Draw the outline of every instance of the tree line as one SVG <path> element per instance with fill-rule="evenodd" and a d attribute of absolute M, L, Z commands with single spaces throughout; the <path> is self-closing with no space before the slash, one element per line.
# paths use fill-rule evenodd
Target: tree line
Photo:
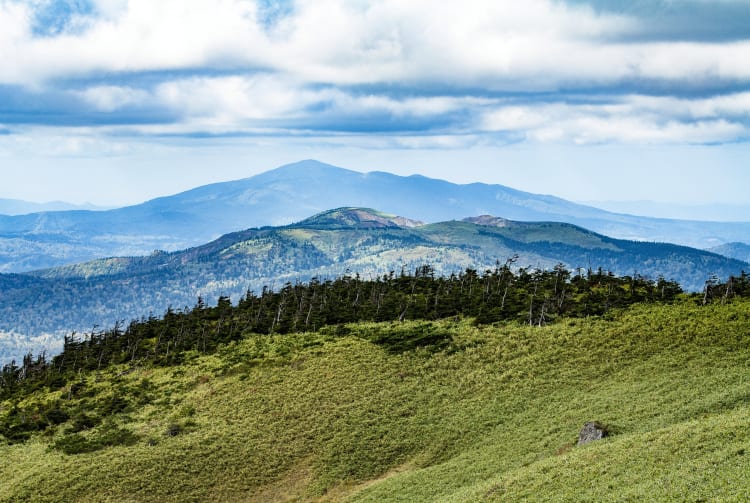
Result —
<path fill-rule="evenodd" d="M 110 365 L 135 362 L 163 365 L 178 365 L 188 352 L 209 353 L 221 345 L 240 338 L 249 333 L 264 334 L 316 331 L 323 327 L 359 322 L 398 322 L 406 320 L 433 320 L 454 317 L 470 317 L 480 324 L 514 321 L 534 326 L 543 326 L 561 317 L 581 317 L 598 315 L 639 302 L 672 302 L 682 291 L 678 283 L 661 278 L 654 280 L 638 275 L 619 277 L 603 269 L 570 271 L 561 264 L 551 269 L 514 269 L 512 259 L 482 272 L 470 268 L 449 276 L 439 276 L 431 266 L 425 265 L 411 271 L 395 272 L 369 279 L 347 274 L 334 279 L 313 279 L 308 282 L 287 283 L 277 291 L 265 287 L 259 292 L 248 291 L 234 306 L 228 297 L 220 297 L 215 306 L 208 305 L 200 297 L 193 308 L 181 310 L 168 309 L 161 318 L 151 316 L 102 330 L 66 336 L 62 352 L 50 359 L 45 354 L 27 355 L 20 364 L 14 361 L 4 366 L 0 374 L 0 399 L 8 398 L 22 390 L 64 386 L 79 372 L 100 370 Z M 750 282 L 744 272 L 722 284 L 714 279 L 708 281 L 701 300 L 704 304 L 737 296 L 750 296 Z"/>
<path fill-rule="evenodd" d="M 512 269 L 514 258 L 483 273 L 470 269 L 445 277 L 437 275 L 431 266 L 422 266 L 413 271 L 404 270 L 369 279 L 348 275 L 326 280 L 315 278 L 305 283 L 287 283 L 277 291 L 265 287 L 259 292 L 248 291 L 234 306 L 228 297 L 220 297 L 215 306 L 208 306 L 201 297 L 192 309 L 178 310 L 168 309 L 162 318 L 151 316 L 87 334 L 73 334 L 65 337 L 63 351 L 49 361 L 45 355 L 27 355 L 19 365 L 13 362 L 5 366 L 0 374 L 0 397 L 24 381 L 54 382 L 62 376 L 82 370 L 96 370 L 108 365 L 145 359 L 157 364 L 178 364 L 185 351 L 211 352 L 219 345 L 240 337 L 245 333 L 284 333 L 317 330 L 321 327 L 363 321 L 403 321 L 407 319 L 433 320 L 457 316 L 475 317 L 479 324 L 507 320 L 518 320 L 533 325 L 545 325 L 560 316 L 581 316 L 601 314 L 612 308 L 636 302 L 656 300 L 671 301 L 681 290 L 678 284 L 662 279 L 654 281 L 638 276 L 617 277 L 601 270 L 572 272 L 559 265 L 551 270 Z"/>
<path fill-rule="evenodd" d="M 179 364 L 192 356 L 214 352 L 222 345 L 250 334 L 280 334 L 317 331 L 327 326 L 332 334 L 346 333 L 345 324 L 359 322 L 402 322 L 406 320 L 431 320 L 470 316 L 479 324 L 514 322 L 541 327 L 560 318 L 598 315 L 639 302 L 666 303 L 673 301 L 683 292 L 678 283 L 660 278 L 653 280 L 637 275 L 619 277 L 605 270 L 568 270 L 561 264 L 549 270 L 514 268 L 514 258 L 483 272 L 471 269 L 447 276 L 437 275 L 431 266 L 422 266 L 412 271 L 394 272 L 370 279 L 347 274 L 334 279 L 313 279 L 308 282 L 287 283 L 280 289 L 263 288 L 260 292 L 249 291 L 234 305 L 228 297 L 220 297 L 216 305 L 208 305 L 200 297 L 193 308 L 180 310 L 168 309 L 162 317 L 149 316 L 103 330 L 66 336 L 62 352 L 50 359 L 44 353 L 37 355 L 27 354 L 22 361 L 8 363 L 0 370 L 0 400 L 10 399 L 12 407 L 0 425 L 0 436 L 10 441 L 23 441 L 37 431 L 42 431 L 73 418 L 85 429 L 94 416 L 70 409 L 59 401 L 29 410 L 16 404 L 21 398 L 38 389 L 65 390 L 71 398 L 80 392 L 82 374 L 120 364 L 169 366 Z M 723 282 L 710 277 L 702 294 L 694 294 L 695 302 L 705 304 L 728 301 L 736 296 L 750 297 L 750 280 L 744 272 Z M 385 342 L 391 350 L 401 351 L 424 344 L 444 343 L 437 333 L 410 334 L 393 326 L 388 332 Z M 100 415 L 121 410 L 123 403 L 106 404 Z"/>

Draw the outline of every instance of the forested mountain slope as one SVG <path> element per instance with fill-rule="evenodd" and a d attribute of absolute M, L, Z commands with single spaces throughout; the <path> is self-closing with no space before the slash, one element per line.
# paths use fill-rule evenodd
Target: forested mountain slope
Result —
<path fill-rule="evenodd" d="M 427 222 L 437 222 L 463 218 L 469 215 L 491 214 L 518 221 L 551 221 L 572 223 L 606 235 L 629 239 L 675 243 L 703 248 L 735 241 L 745 241 L 750 235 L 750 223 L 697 222 L 647 218 L 613 213 L 574 203 L 552 196 L 532 194 L 503 186 L 477 183 L 460 185 L 421 176 L 404 177 L 382 172 L 360 173 L 313 161 L 303 161 L 288 165 L 245 179 L 208 185 L 171 196 L 155 199 L 138 205 L 106 211 L 74 211 L 48 212 L 17 216 L 0 215 L 0 272 L 18 272 L 80 262 L 107 256 L 144 255 L 156 249 L 172 251 L 202 244 L 225 233 L 252 227 L 286 225 L 327 209 L 345 206 L 370 207 Z"/>
<path fill-rule="evenodd" d="M 750 245 L 745 243 L 735 242 L 733 243 L 729 243 L 708 249 L 708 251 L 739 260 L 747 262 L 750 262 Z"/>
<path fill-rule="evenodd" d="M 344 208 L 328 211 L 289 226 L 259 228 L 228 234 L 206 245 L 173 253 L 159 252 L 143 257 L 112 258 L 35 272 L 28 275 L 0 275 L 0 331 L 30 335 L 54 333 L 61 335 L 72 330 L 89 331 L 95 326 L 106 327 L 150 313 L 160 315 L 169 307 L 176 309 L 194 305 L 200 295 L 210 305 L 223 295 L 236 302 L 248 289 L 258 291 L 265 286 L 276 289 L 315 277 L 323 279 L 350 273 L 368 279 L 392 272 L 411 271 L 428 264 L 437 275 L 448 275 L 472 268 L 481 272 L 512 260 L 514 268 L 551 269 L 560 263 L 572 271 L 605 270 L 621 276 L 663 277 L 678 281 L 685 289 L 700 290 L 712 275 L 722 279 L 748 269 L 748 264 L 703 251 L 674 245 L 615 240 L 569 224 L 516 222 L 488 216 L 419 226 L 416 221 L 359 208 Z"/>

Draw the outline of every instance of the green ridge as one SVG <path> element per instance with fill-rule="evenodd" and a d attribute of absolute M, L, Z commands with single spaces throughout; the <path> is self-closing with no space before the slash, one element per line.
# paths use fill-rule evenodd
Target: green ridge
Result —
<path fill-rule="evenodd" d="M 638 305 L 608 313 L 604 318 L 566 319 L 542 328 L 507 323 L 478 327 L 469 320 L 394 323 L 363 323 L 325 329 L 316 334 L 247 335 L 209 355 L 189 354 L 180 366 L 162 367 L 119 365 L 88 373 L 58 389 L 42 388 L 14 402 L 0 404 L 0 417 L 7 417 L 14 409 L 58 401 L 83 414 L 110 411 L 98 425 L 80 428 L 83 418 L 71 416 L 55 428 L 24 443 L 0 446 L 0 501 L 647 501 L 745 501 L 750 495 L 750 300 L 701 306 L 688 298 L 673 305 Z M 450 335 L 449 344 L 394 348 L 382 343 L 396 332 L 406 336 L 430 332 Z M 583 447 L 575 447 L 576 435 L 584 422 L 596 419 L 613 429 L 612 437 Z M 66 455 L 61 448 L 66 438 L 78 438 L 94 451 Z"/>

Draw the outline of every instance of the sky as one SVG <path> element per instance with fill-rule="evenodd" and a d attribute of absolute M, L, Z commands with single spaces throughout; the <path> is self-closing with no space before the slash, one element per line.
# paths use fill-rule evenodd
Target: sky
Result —
<path fill-rule="evenodd" d="M 0 198 L 114 205 L 131 204 L 211 182 L 248 177 L 286 163 L 312 158 L 354 170 L 417 174 L 463 183 L 482 181 L 583 201 L 652 201 L 685 205 L 719 204 L 749 208 L 750 160 L 750 0 L 470 0 L 438 2 L 423 0 L 0 0 Z"/>

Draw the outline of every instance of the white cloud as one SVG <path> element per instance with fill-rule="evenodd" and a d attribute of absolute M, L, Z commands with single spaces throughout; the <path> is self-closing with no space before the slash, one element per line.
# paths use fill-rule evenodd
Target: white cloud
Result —
<path fill-rule="evenodd" d="M 747 132 L 742 125 L 728 122 L 723 120 L 713 121 L 702 121 L 694 123 L 685 123 L 670 121 L 665 124 L 657 123 L 637 117 L 611 118 L 606 119 L 590 117 L 584 117 L 568 121 L 565 125 L 567 134 L 575 144 L 587 144 L 606 143 L 618 141 L 625 143 L 707 143 L 733 141 Z"/>
<path fill-rule="evenodd" d="M 572 142 L 576 144 L 608 143 L 612 142 L 629 143 L 709 143 L 738 141 L 750 137 L 750 131 L 744 123 L 729 117 L 750 116 L 750 92 L 694 101 L 668 97 L 630 96 L 614 99 L 614 103 L 602 104 L 570 104 L 560 103 L 499 106 L 482 114 L 479 119 L 479 129 L 487 131 L 514 132 L 536 142 Z"/>
<path fill-rule="evenodd" d="M 27 51 L 30 37 L 30 27 L 31 23 L 29 10 L 21 4 L 3 1 L 0 5 L 0 59 L 5 62 L 0 67 L 0 82 L 13 83 L 23 80 L 21 69 L 16 62 L 16 55 Z"/>
<path fill-rule="evenodd" d="M 81 91 L 73 92 L 78 96 L 95 107 L 98 111 L 109 112 L 114 111 L 129 105 L 146 105 L 151 99 L 150 94 L 144 90 L 120 86 L 94 86 Z"/>
<path fill-rule="evenodd" d="M 167 109 L 181 116 L 194 127 L 217 128 L 222 130 L 241 129 L 261 121 L 271 122 L 286 119 L 310 119 L 311 114 L 326 116 L 330 119 L 385 114 L 400 118 L 408 117 L 427 118 L 492 103 L 493 100 L 470 97 L 456 97 L 448 96 L 395 98 L 382 94 L 353 94 L 333 87 L 311 88 L 291 79 L 275 74 L 257 74 L 252 76 L 194 77 L 169 81 L 159 84 L 150 92 L 127 87 L 111 86 L 95 86 L 75 93 L 99 110 L 112 111 L 125 106 L 139 103 Z M 317 111 L 310 112 L 311 107 Z"/>
<path fill-rule="evenodd" d="M 634 96 L 628 98 L 631 104 L 637 108 L 655 114 L 696 119 L 707 119 L 721 117 L 750 118 L 750 92 L 739 92 L 705 98 L 685 99 L 669 97 Z"/>
<path fill-rule="evenodd" d="M 718 79 L 726 80 L 739 79 L 745 80 L 750 78 L 750 58 L 746 58 L 750 50 L 750 40 L 731 43 L 662 43 L 643 45 L 639 57 L 635 62 L 643 76 L 652 78 L 679 79 L 691 78 L 695 80 Z"/>
<path fill-rule="evenodd" d="M 535 110 L 536 107 L 524 106 L 505 106 L 485 113 L 481 120 L 481 128 L 485 130 L 496 131 L 515 131 L 539 128 L 549 121 L 549 116 L 541 110 Z"/>
<path fill-rule="evenodd" d="M 204 119 L 218 125 L 240 125 L 242 120 L 288 118 L 300 113 L 302 108 L 315 101 L 316 93 L 273 77 L 260 75 L 253 77 L 241 77 L 237 76 L 213 78 L 193 78 L 163 83 L 156 88 L 155 95 L 159 101 L 190 119 Z"/>
<path fill-rule="evenodd" d="M 5 63 L 0 70 L 0 81 L 8 83 L 36 83 L 53 78 L 97 73 L 207 67 L 246 68 L 265 67 L 303 81 L 337 84 L 404 82 L 438 82 L 450 85 L 478 85 L 492 89 L 543 89 L 593 81 L 611 83 L 627 78 L 684 79 L 747 79 L 750 75 L 749 41 L 726 44 L 704 43 L 616 43 L 613 37 L 636 29 L 636 20 L 621 16 L 596 14 L 592 9 L 549 0 L 436 2 L 425 0 L 395 1 L 298 0 L 292 14 L 268 31 L 258 19 L 256 2 L 249 0 L 106 0 L 98 0 L 97 7 L 102 16 L 91 21 L 90 28 L 80 33 L 41 38 L 31 36 L 32 5 L 4 0 L 0 6 L 0 55 Z"/>
<path fill-rule="evenodd" d="M 382 94 L 352 95 L 336 90 L 331 90 L 324 94 L 330 102 L 331 107 L 338 113 L 344 115 L 355 115 L 377 113 L 385 113 L 400 117 L 426 117 L 437 116 L 459 110 L 466 110 L 491 103 L 495 100 L 470 97 L 437 96 L 396 99 Z"/>
<path fill-rule="evenodd" d="M 726 43 L 702 42 L 622 42 L 624 36 L 641 29 L 634 17 L 598 13 L 586 6 L 553 0 L 436 2 L 429 0 L 297 0 L 289 14 L 268 26 L 262 23 L 255 0 L 94 0 L 95 13 L 75 22 L 80 29 L 40 38 L 33 34 L 35 3 L 0 0 L 0 83 L 78 98 L 97 112 L 114 114 L 125 108 L 154 111 L 174 122 L 98 127 L 100 133 L 174 134 L 240 132 L 272 135 L 311 134 L 309 130 L 328 130 L 351 136 L 350 141 L 366 143 L 361 136 L 346 130 L 346 124 L 385 118 L 388 122 L 379 132 L 403 119 L 424 132 L 397 140 L 403 146 L 466 144 L 468 135 L 574 143 L 722 142 L 749 139 L 750 91 L 711 97 L 689 98 L 640 95 L 642 82 L 654 83 L 667 92 L 686 83 L 697 88 L 743 88 L 750 78 L 750 39 Z M 594 103 L 620 85 L 636 88 L 633 94 L 605 96 L 609 103 Z M 121 79 L 124 74 L 155 71 L 143 81 Z M 80 81 L 66 88 L 68 78 L 96 81 L 82 90 Z M 577 94 L 583 104 L 565 101 L 567 89 Z M 534 92 L 549 91 L 542 102 Z M 590 89 L 598 89 L 598 97 L 586 96 Z"/>
<path fill-rule="evenodd" d="M 241 63 L 264 63 L 265 41 L 255 20 L 255 6 L 253 2 L 233 0 L 202 1 L 161 0 L 157 2 L 146 0 L 130 0 L 124 9 L 115 2 L 103 2 L 102 6 L 108 15 L 93 22 L 88 30 L 74 34 L 65 33 L 54 37 L 34 38 L 31 33 L 32 13 L 29 5 L 4 2 L 0 11 L 0 28 L 17 26 L 1 39 L 0 54 L 5 62 L 0 71 L 0 80 L 9 83 L 35 83 L 60 77 L 93 75 L 99 72 L 124 72 L 175 69 Z M 254 54 L 259 56 L 260 61 L 247 57 Z"/>
<path fill-rule="evenodd" d="M 462 3 L 419 1 L 348 2 L 328 0 L 299 2 L 295 17 L 285 24 L 276 46 L 280 68 L 309 79 L 340 83 L 386 82 L 396 80 L 411 82 L 435 81 L 461 85 L 469 84 L 500 88 L 518 86 L 509 81 L 516 78 L 536 79 L 545 85 L 560 78 L 586 76 L 592 69 L 581 71 L 581 59 L 588 40 L 601 44 L 596 37 L 626 29 L 630 22 L 624 18 L 595 16 L 590 9 L 569 8 L 560 3 L 543 0 L 528 0 L 524 2 L 505 2 L 470 0 Z M 598 76 L 601 70 L 593 68 Z"/>
<path fill-rule="evenodd" d="M 131 154 L 136 146 L 122 139 L 113 139 L 101 134 L 100 130 L 93 128 L 58 128 L 36 127 L 22 129 L 11 135 L 0 136 L 0 156 L 9 159 L 29 159 L 39 157 L 47 158 L 47 164 L 54 166 L 48 159 L 61 158 L 102 158 Z"/>
<path fill-rule="evenodd" d="M 128 4 L 128 0 L 91 0 L 98 14 L 104 18 L 110 20 L 115 19 L 127 10 Z"/>

